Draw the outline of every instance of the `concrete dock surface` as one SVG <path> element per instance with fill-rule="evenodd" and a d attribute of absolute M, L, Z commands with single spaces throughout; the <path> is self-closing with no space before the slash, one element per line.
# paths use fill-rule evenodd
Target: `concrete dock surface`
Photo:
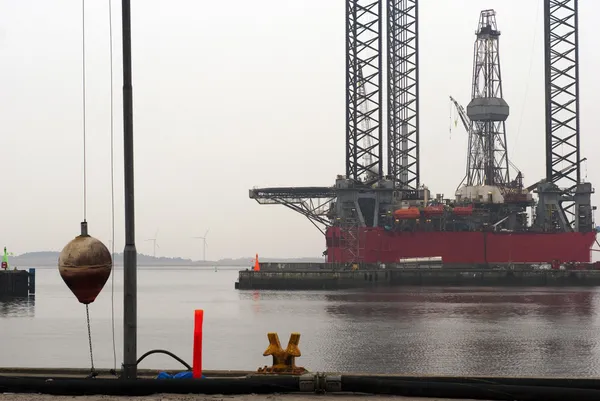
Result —
<path fill-rule="evenodd" d="M 107 396 L 98 395 L 96 396 L 56 396 L 37 394 L 0 394 L 0 401 L 60 401 L 64 400 L 87 401 L 259 401 L 263 400 L 272 401 L 314 401 L 322 399 L 330 399 L 334 401 L 358 401 L 362 400 L 379 401 L 385 401 L 389 400 L 400 401 L 450 401 L 450 399 L 438 398 L 425 398 L 385 396 L 357 394 L 331 394 L 327 395 L 307 394 L 284 394 L 262 395 L 194 395 L 160 394 L 143 397 Z M 459 400 L 453 399 L 453 401 L 461 401 Z"/>

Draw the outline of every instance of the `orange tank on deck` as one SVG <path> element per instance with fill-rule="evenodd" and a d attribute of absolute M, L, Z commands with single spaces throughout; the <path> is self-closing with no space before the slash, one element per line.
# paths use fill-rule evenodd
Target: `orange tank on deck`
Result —
<path fill-rule="evenodd" d="M 464 216 L 473 214 L 473 206 L 471 205 L 467 206 L 458 206 L 453 208 L 453 211 L 455 215 Z"/>
<path fill-rule="evenodd" d="M 427 218 L 428 217 L 440 216 L 444 214 L 444 206 L 442 205 L 437 205 L 435 206 L 428 206 L 423 209 L 424 214 Z"/>
<path fill-rule="evenodd" d="M 417 208 L 412 207 L 404 209 L 399 209 L 394 212 L 394 215 L 395 219 L 416 219 L 420 218 L 420 210 Z"/>

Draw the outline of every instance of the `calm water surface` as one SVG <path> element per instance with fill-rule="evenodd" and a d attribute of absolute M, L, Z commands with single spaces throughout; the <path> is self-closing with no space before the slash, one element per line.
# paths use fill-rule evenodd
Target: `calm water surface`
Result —
<path fill-rule="evenodd" d="M 194 309 L 205 309 L 204 338 L 204 365 L 206 369 L 255 369 L 271 361 L 261 355 L 268 343 L 266 332 L 277 331 L 285 347 L 290 332 L 301 332 L 301 356 L 296 364 L 315 370 L 350 372 L 570 376 L 597 376 L 600 370 L 599 327 L 600 293 L 594 289 L 572 288 L 559 289 L 545 288 L 508 289 L 504 288 L 422 288 L 327 292 L 317 291 L 276 292 L 272 291 L 236 291 L 233 286 L 238 274 L 236 269 L 208 270 L 172 268 L 140 268 L 138 275 L 138 355 L 155 348 L 168 349 L 191 363 Z M 49 367 L 89 367 L 90 362 L 84 306 L 78 303 L 62 281 L 56 269 L 37 269 L 37 295 L 28 301 L 0 302 L 0 366 Z M 99 367 L 113 367 L 111 304 L 111 280 L 90 309 L 95 364 Z M 117 364 L 122 360 L 122 271 L 119 267 L 115 276 L 114 296 Z M 178 363 L 165 356 L 152 355 L 140 367 L 179 368 Z"/>

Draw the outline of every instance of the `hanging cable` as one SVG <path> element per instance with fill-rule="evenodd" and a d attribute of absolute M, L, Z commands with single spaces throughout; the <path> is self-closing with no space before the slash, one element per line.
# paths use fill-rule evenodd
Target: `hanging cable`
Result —
<path fill-rule="evenodd" d="M 81 235 L 88 235 L 87 230 L 87 195 L 86 144 L 86 73 L 85 32 L 85 0 L 82 0 L 82 107 L 83 111 L 82 115 L 83 131 L 83 221 L 81 225 Z M 94 366 L 92 346 L 91 330 L 89 312 L 89 304 L 86 304 L 86 315 L 88 335 L 91 364 L 91 372 L 89 376 L 92 378 L 97 376 Z"/>
<path fill-rule="evenodd" d="M 111 276 L 111 312 L 112 334 L 113 358 L 113 367 L 115 374 L 117 363 L 116 354 L 114 300 L 115 276 L 115 269 L 114 264 L 115 258 L 115 254 L 114 250 L 115 246 L 115 207 L 114 184 L 114 115 L 113 111 L 114 107 L 113 92 L 113 37 L 112 14 L 112 0 L 108 0 L 109 35 L 110 71 L 110 160 L 111 182 L 111 255 L 113 263 L 113 268 Z"/>
<path fill-rule="evenodd" d="M 82 111 L 83 109 L 82 116 L 83 144 L 83 221 L 87 222 L 87 193 L 86 148 L 86 74 L 85 51 L 85 0 L 82 0 Z"/>
<path fill-rule="evenodd" d="M 90 323 L 89 310 L 89 304 L 86 304 L 86 311 L 87 323 L 88 333 L 89 345 L 91 364 L 91 372 L 89 376 L 88 377 L 92 378 L 97 376 L 97 372 L 95 370 L 93 356 L 92 344 L 91 331 Z"/>

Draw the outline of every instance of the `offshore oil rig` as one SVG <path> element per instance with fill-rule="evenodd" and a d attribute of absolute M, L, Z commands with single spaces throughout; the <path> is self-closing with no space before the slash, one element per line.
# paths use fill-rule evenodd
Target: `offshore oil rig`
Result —
<path fill-rule="evenodd" d="M 444 264 L 488 266 L 549 263 L 585 263 L 591 260 L 591 249 L 596 239 L 591 200 L 592 184 L 582 181 L 580 152 L 577 0 L 542 0 L 544 4 L 546 177 L 528 186 L 524 186 L 522 173 L 513 168 L 508 155 L 505 123 L 509 115 L 509 104 L 503 99 L 499 36 L 494 9 L 481 11 L 475 35 L 471 100 L 465 108 L 451 97 L 469 137 L 466 175 L 452 199 L 431 192 L 421 181 L 419 165 L 419 57 L 418 0 L 385 0 L 387 33 L 383 33 L 384 17 L 383 0 L 346 0 L 346 172 L 330 187 L 255 188 L 250 190 L 250 198 L 261 204 L 281 204 L 306 216 L 325 236 L 327 261 L 331 263 L 393 263 L 409 258 L 440 258 Z M 384 88 L 383 51 L 387 51 L 387 115 L 383 116 Z M 383 172 L 384 124 L 387 130 L 387 175 Z"/>

